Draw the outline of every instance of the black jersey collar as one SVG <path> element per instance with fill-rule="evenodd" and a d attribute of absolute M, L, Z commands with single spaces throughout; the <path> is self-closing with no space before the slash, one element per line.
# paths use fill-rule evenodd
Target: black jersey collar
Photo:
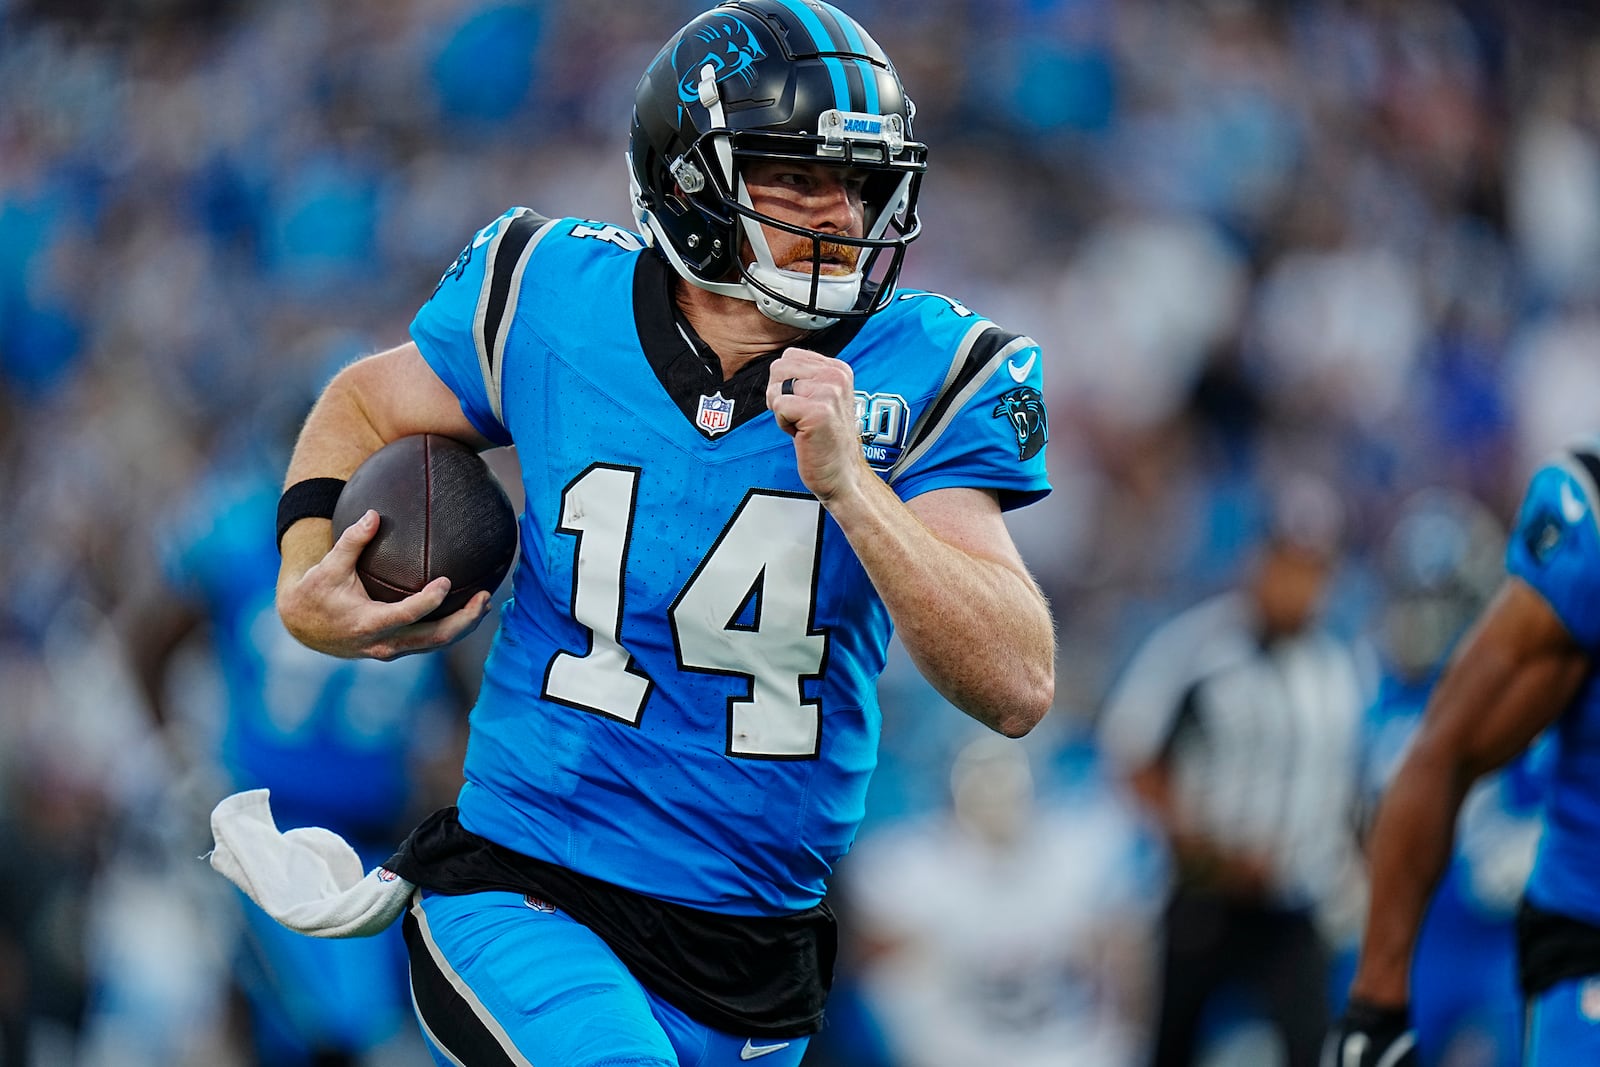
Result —
<path fill-rule="evenodd" d="M 676 276 L 663 256 L 647 250 L 638 257 L 633 286 L 634 313 L 641 347 L 662 387 L 691 424 L 707 439 L 719 437 L 767 411 L 765 397 L 769 366 L 782 352 L 778 349 L 750 361 L 729 378 L 724 379 L 718 358 L 677 309 L 672 293 Z M 803 339 L 804 347 L 836 358 L 860 330 L 865 320 L 846 320 Z M 733 403 L 726 429 L 708 429 L 701 415 L 703 405 L 714 398 Z"/>

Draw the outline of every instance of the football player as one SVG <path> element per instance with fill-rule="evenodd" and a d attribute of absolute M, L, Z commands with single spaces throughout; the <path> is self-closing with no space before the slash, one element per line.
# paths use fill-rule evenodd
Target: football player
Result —
<path fill-rule="evenodd" d="M 1425 1063 L 1479 1062 L 1507 1067 L 1520 1064 L 1521 1022 L 1516 985 L 1514 917 L 1540 829 L 1537 763 L 1531 750 L 1476 783 L 1463 804 L 1452 858 L 1433 897 L 1413 955 L 1410 1006 L 1420 1055 Z M 1377 643 L 1385 669 L 1376 700 L 1368 712 L 1365 760 L 1369 797 L 1374 803 L 1395 772 L 1419 724 L 1430 692 L 1452 646 L 1485 605 L 1502 576 L 1504 531 L 1497 519 L 1473 497 L 1445 487 L 1429 487 L 1410 496 L 1402 506 L 1380 556 L 1385 601 Z"/>
<path fill-rule="evenodd" d="M 1474 782 L 1527 751 L 1542 734 L 1549 750 L 1541 759 L 1545 824 L 1517 917 L 1520 986 L 1525 1004 L 1524 1062 L 1533 1067 L 1600 1061 L 1600 794 L 1600 696 L 1590 667 L 1600 636 L 1600 537 L 1595 508 L 1600 501 L 1600 440 L 1589 440 L 1556 456 L 1533 474 L 1506 551 L 1506 578 L 1456 650 L 1430 696 L 1421 725 L 1381 803 L 1371 838 L 1372 903 L 1345 1016 L 1329 1035 L 1326 1060 L 1342 1067 L 1382 1067 L 1419 1062 L 1410 1016 L 1411 972 L 1420 926 L 1452 854 L 1458 813 Z"/>
<path fill-rule="evenodd" d="M 1040 350 L 949 297 L 898 286 L 928 153 L 913 131 L 913 109 L 886 54 L 852 17 L 819 0 L 736 0 L 696 16 L 664 45 L 637 85 L 629 155 L 636 227 L 513 208 L 475 234 L 412 323 L 411 342 L 354 364 L 333 380 L 308 417 L 286 475 L 278 606 L 287 628 L 309 646 L 341 656 L 391 658 L 453 642 L 484 618 L 487 595 L 441 621 L 419 622 L 443 600 L 443 580 L 394 606 L 369 600 L 351 568 L 377 526 L 371 514 L 336 538 L 326 519 L 329 494 L 376 448 L 404 434 L 433 431 L 486 447 L 517 445 L 525 492 L 520 555 L 474 711 L 459 802 L 419 826 L 390 867 L 420 887 L 406 921 L 417 1013 L 438 1063 L 796 1065 L 821 1022 L 836 940 L 824 885 L 860 823 L 881 726 L 875 689 L 893 625 L 917 666 L 960 709 L 1005 736 L 1025 735 L 1049 709 L 1054 687 L 1052 616 L 1006 529 L 1002 513 L 1047 493 Z"/>
<path fill-rule="evenodd" d="M 198 636 L 224 695 L 213 769 L 231 789 L 269 788 L 280 827 L 322 826 L 340 833 L 370 865 L 391 853 L 395 834 L 412 820 L 432 756 L 423 749 L 458 734 L 470 683 L 447 652 L 392 662 L 340 659 L 313 651 L 291 638 L 273 608 L 278 559 L 271 532 L 288 437 L 263 436 L 224 450 L 158 537 L 166 592 L 150 597 L 129 637 L 143 689 L 157 718 L 172 728 L 180 719 L 169 682 L 175 654 Z M 245 906 L 234 956 L 235 975 L 246 1006 L 256 1062 L 280 1066 L 352 1064 L 405 1031 L 409 1014 L 406 951 L 397 930 L 366 940 L 331 941 L 314 939 L 272 923 L 260 909 Z"/>

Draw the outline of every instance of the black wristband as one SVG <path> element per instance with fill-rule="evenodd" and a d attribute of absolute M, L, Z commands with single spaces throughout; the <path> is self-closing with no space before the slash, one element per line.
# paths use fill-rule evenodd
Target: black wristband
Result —
<path fill-rule="evenodd" d="M 289 528 L 303 518 L 332 518 L 339 497 L 346 483 L 343 479 L 328 477 L 319 477 L 302 480 L 288 487 L 280 497 L 277 510 L 276 541 L 280 554 L 282 539 Z"/>

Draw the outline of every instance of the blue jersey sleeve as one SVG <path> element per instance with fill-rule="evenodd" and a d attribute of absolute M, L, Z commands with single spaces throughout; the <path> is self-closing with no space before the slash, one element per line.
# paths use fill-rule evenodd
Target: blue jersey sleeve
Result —
<path fill-rule="evenodd" d="M 1044 400 L 1043 355 L 1034 340 L 981 321 L 964 344 L 965 357 L 920 426 L 904 461 L 890 478 L 902 500 L 943 487 L 977 487 L 997 490 L 1002 508 L 1009 510 L 1042 499 L 1050 490 L 1045 460 L 1049 421 Z"/>
<path fill-rule="evenodd" d="M 529 209 L 520 207 L 510 210 L 479 231 L 440 280 L 432 296 L 417 313 L 411 325 L 411 335 L 428 364 L 458 397 L 463 413 L 480 433 L 501 446 L 512 442 L 502 419 L 500 381 L 502 362 L 508 338 L 514 326 L 523 276 L 536 245 L 554 223 Z"/>
<path fill-rule="evenodd" d="M 1527 582 L 1544 597 L 1573 636 L 1586 650 L 1600 648 L 1600 532 L 1596 512 L 1596 481 L 1578 453 L 1565 453 L 1540 469 L 1530 482 L 1507 548 L 1507 572 Z M 1600 471 L 1600 460 L 1591 466 Z"/>

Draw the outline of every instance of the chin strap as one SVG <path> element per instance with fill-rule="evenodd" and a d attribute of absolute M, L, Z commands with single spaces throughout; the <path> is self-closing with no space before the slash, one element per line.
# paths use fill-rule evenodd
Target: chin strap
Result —
<path fill-rule="evenodd" d="M 758 252 L 758 261 L 745 268 L 748 275 L 763 285 L 800 304 L 806 304 L 811 298 L 812 278 L 810 274 L 780 269 L 772 265 L 770 253 L 762 242 L 766 263 Z M 768 317 L 780 323 L 808 330 L 819 330 L 836 324 L 840 319 L 829 315 L 809 312 L 761 291 L 757 286 L 747 286 L 758 308 Z M 830 310 L 846 311 L 852 309 L 858 301 L 863 275 L 857 272 L 840 276 L 824 276 L 818 279 L 815 306 L 822 312 Z"/>

